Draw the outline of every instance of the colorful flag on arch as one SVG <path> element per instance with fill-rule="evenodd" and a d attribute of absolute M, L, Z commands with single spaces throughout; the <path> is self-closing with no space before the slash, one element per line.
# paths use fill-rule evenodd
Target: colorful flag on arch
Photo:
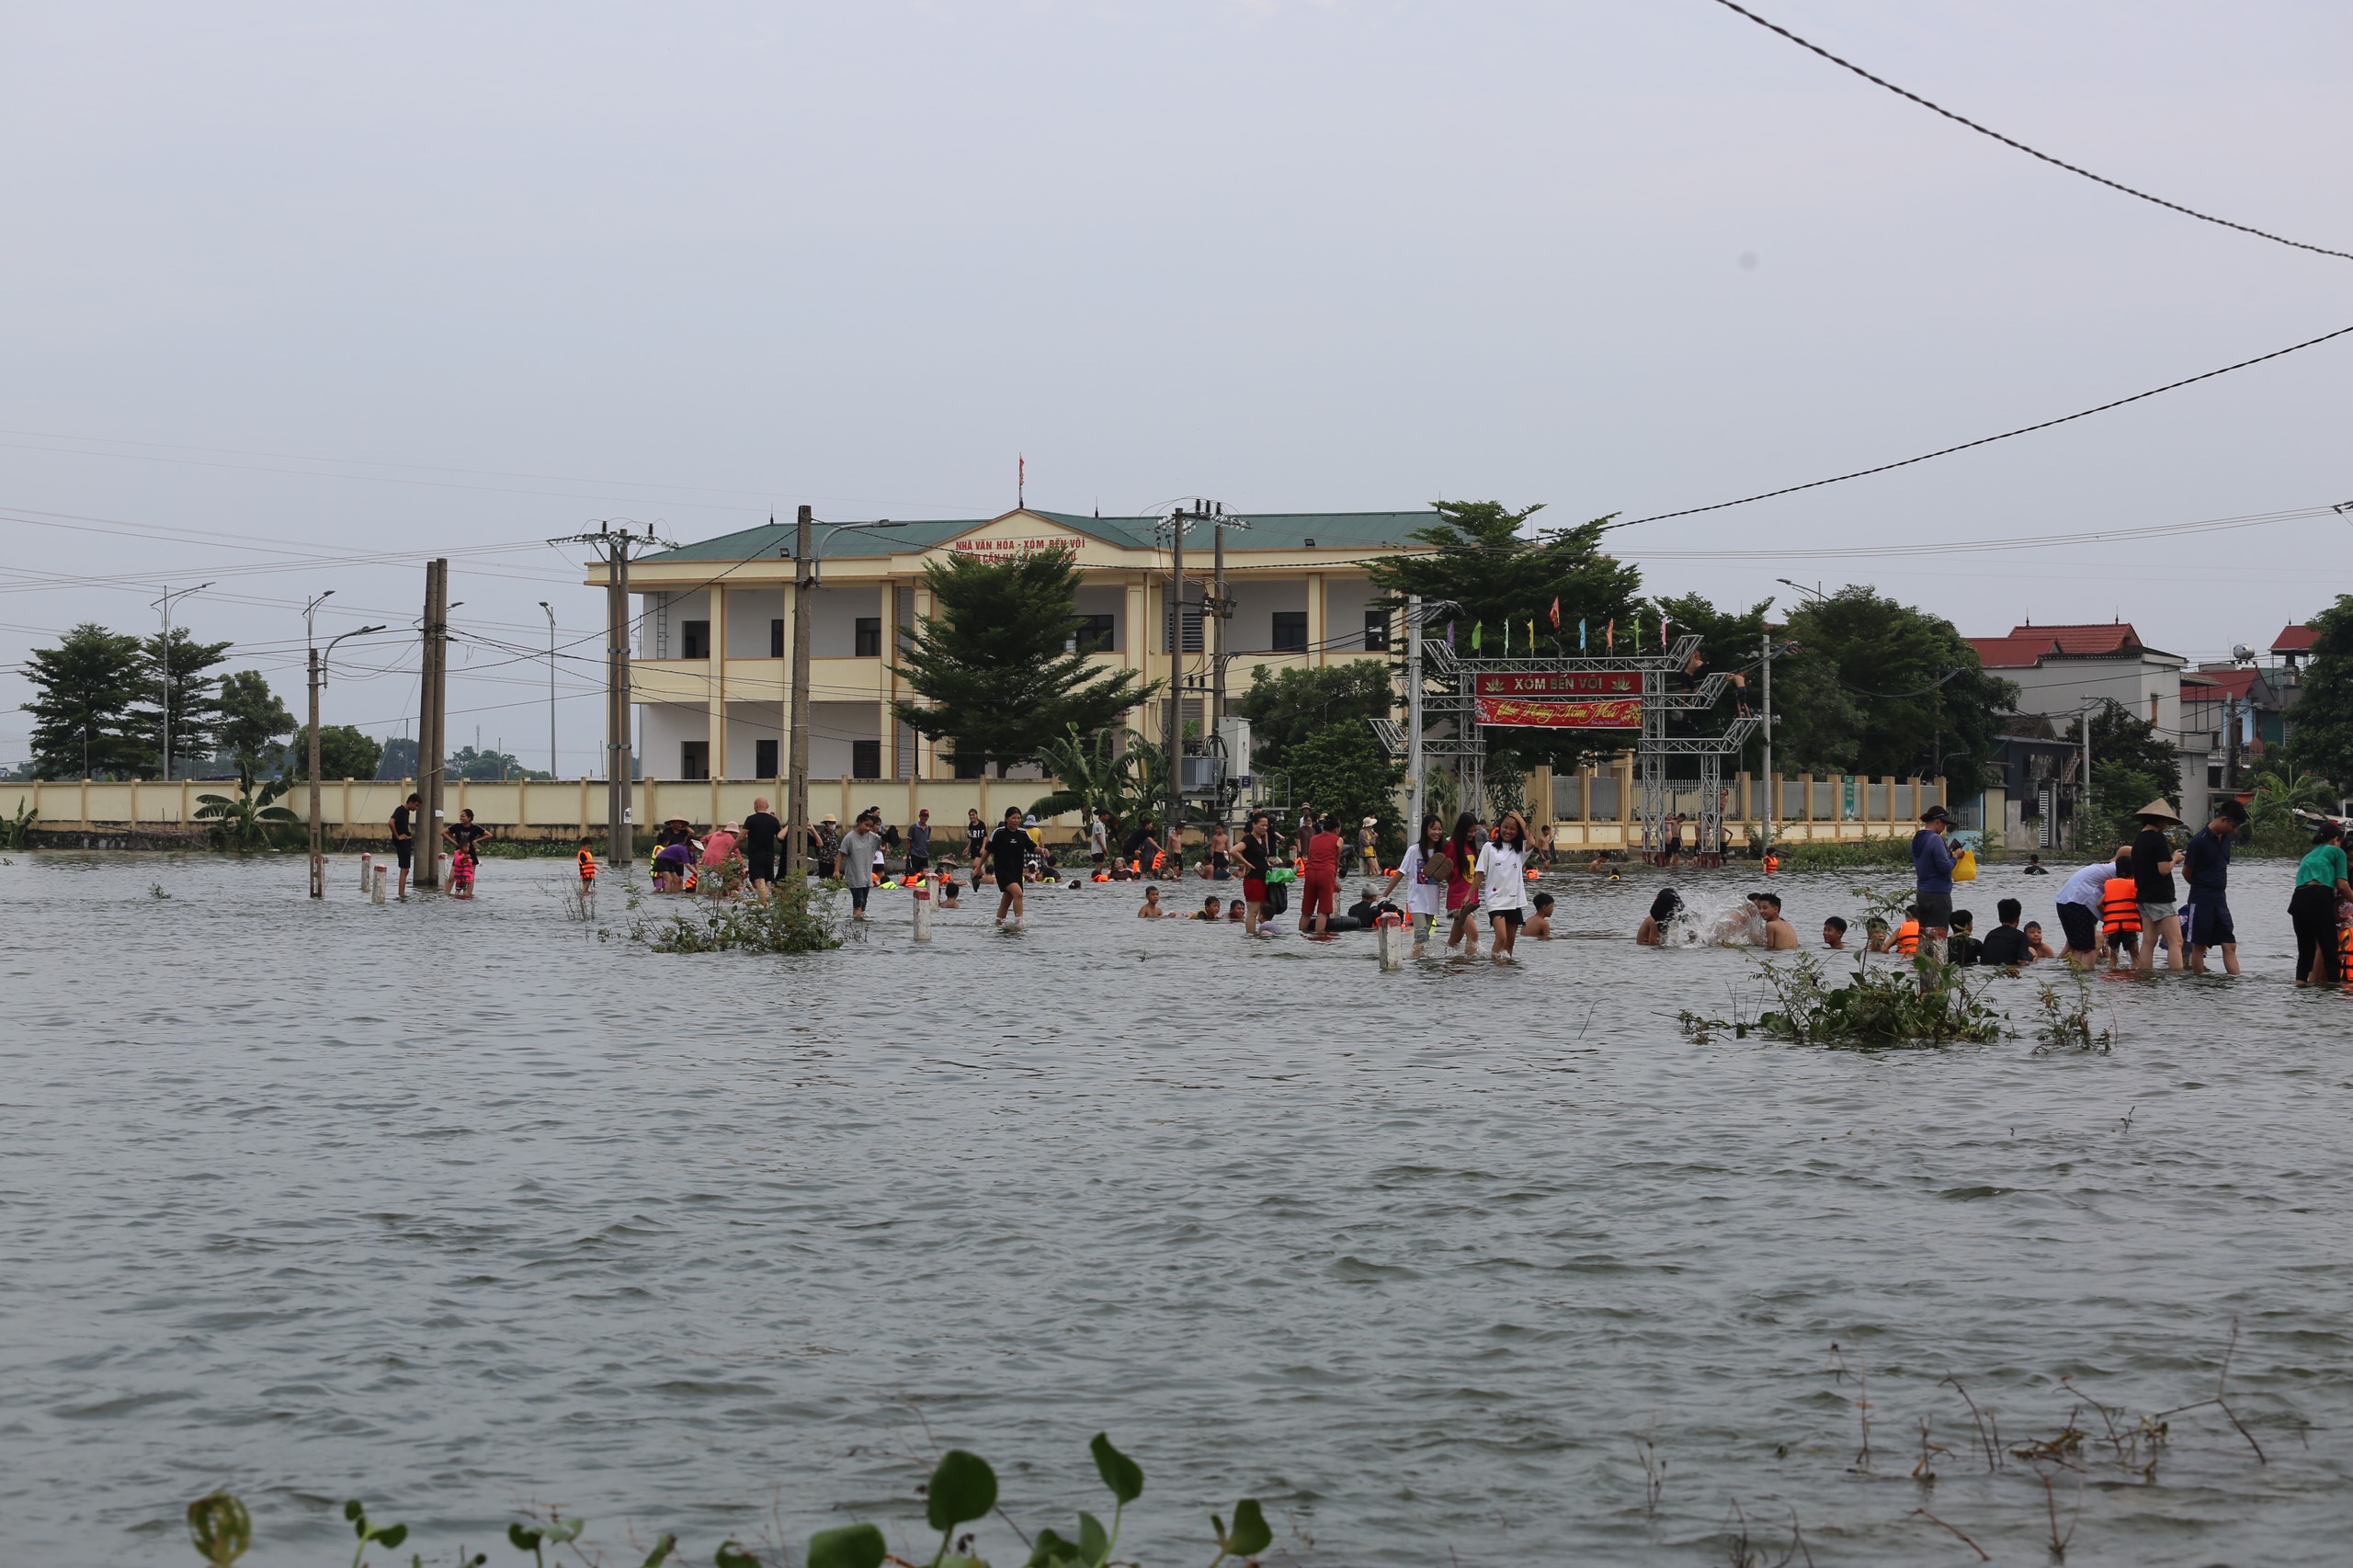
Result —
<path fill-rule="evenodd" d="M 1579 622 L 1579 645 L 1581 653 L 1586 651 L 1587 647 L 1587 625 L 1586 618 L 1581 617 Z"/>
<path fill-rule="evenodd" d="M 1606 623 L 1605 633 L 1606 651 L 1614 654 L 1614 617 Z"/>
<path fill-rule="evenodd" d="M 1475 653 L 1482 651 L 1483 622 L 1474 622 L 1474 629 L 1470 642 L 1470 649 Z"/>
<path fill-rule="evenodd" d="M 1562 622 L 1560 600 L 1556 595 L 1552 601 L 1550 608 L 1550 623 L 1556 631 L 1561 628 Z"/>

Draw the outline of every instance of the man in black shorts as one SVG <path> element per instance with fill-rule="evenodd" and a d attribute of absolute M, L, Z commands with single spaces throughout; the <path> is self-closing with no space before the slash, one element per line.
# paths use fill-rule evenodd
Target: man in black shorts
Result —
<path fill-rule="evenodd" d="M 754 800 L 754 812 L 744 819 L 744 849 L 747 869 L 747 880 L 755 897 L 765 900 L 775 879 L 777 850 L 784 824 L 771 812 L 769 801 L 762 796 Z"/>
<path fill-rule="evenodd" d="M 1017 925 L 1023 916 L 1023 882 L 1028 858 L 1037 846 L 1022 827 L 1022 812 L 1017 806 L 1007 809 L 1000 826 L 986 839 L 985 851 L 1001 895 L 995 924 L 1002 925 L 1009 909 Z"/>
<path fill-rule="evenodd" d="M 422 803 L 419 795 L 412 792 L 404 803 L 396 807 L 391 816 L 391 828 L 398 869 L 398 898 L 404 902 L 412 867 L 415 843 L 412 812 Z"/>

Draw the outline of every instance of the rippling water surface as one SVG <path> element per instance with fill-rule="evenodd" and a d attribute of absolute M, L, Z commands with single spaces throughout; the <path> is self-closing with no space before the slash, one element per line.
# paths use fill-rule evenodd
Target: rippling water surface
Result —
<path fill-rule="evenodd" d="M 345 1496 L 411 1524 L 429 1562 L 493 1541 L 519 1501 L 566 1503 L 608 1549 L 675 1528 L 700 1562 L 722 1536 L 879 1519 L 903 1551 L 929 1557 L 915 1494 L 934 1440 L 991 1455 L 1027 1529 L 1097 1504 L 1085 1442 L 1108 1428 L 1149 1472 L 1125 1542 L 1150 1564 L 1207 1562 L 1207 1513 L 1256 1494 L 1279 1533 L 1274 1561 L 1318 1563 L 1722 1562 L 1734 1502 L 1779 1552 L 1794 1516 L 1817 1563 L 1975 1562 L 1923 1506 L 2006 1562 L 2043 1562 L 2044 1490 L 2023 1464 L 1988 1475 L 1952 1373 L 2015 1442 L 2058 1433 L 2082 1392 L 2138 1416 L 2210 1397 L 2236 1319 L 2228 1392 L 2268 1463 L 2211 1410 L 2179 1414 L 2152 1483 L 2091 1453 L 2070 1565 L 2342 1562 L 2348 1476 L 2348 1111 L 2353 999 L 2290 986 L 2284 865 L 2238 869 L 2246 978 L 2097 983 L 2120 1041 L 2110 1057 L 2036 1058 L 2028 1042 L 1876 1056 L 1677 1035 L 1677 1010 L 1755 1008 L 1754 960 L 1731 950 L 1641 950 L 1626 940 L 1657 881 L 1555 878 L 1571 938 L 1530 947 L 1516 971 L 1435 963 L 1379 974 L 1368 937 L 1245 943 L 1237 927 L 1137 922 L 1125 890 L 1035 892 L 1028 929 L 1001 937 L 970 906 L 916 948 L 887 892 L 871 932 L 820 958 L 664 957 L 597 940 L 563 915 L 551 863 L 491 861 L 477 902 L 368 905 L 347 858 L 312 907 L 299 859 L 20 855 L 0 869 L 0 1543 L 14 1562 L 190 1563 L 178 1511 L 217 1483 L 254 1505 L 260 1565 L 346 1562 Z M 1849 877 L 1779 879 L 1802 933 L 1854 906 Z M 1982 915 L 2014 891 L 2048 922 L 2055 882 L 1994 869 L 1963 896 Z M 1735 871 L 1682 884 L 1703 905 L 1753 884 Z M 1654 1514 L 1633 1437 L 1648 1437 L 1666 1469 Z M 2023 1027 L 2037 986 L 2021 978 L 1995 992 Z M 1025 1553 L 994 1521 L 980 1546 L 1002 1568 Z M 1860 1471 L 1858 1369 L 1867 1370 L 1872 1456 Z M 1914 1482 L 1925 1416 L 1940 1481 Z"/>

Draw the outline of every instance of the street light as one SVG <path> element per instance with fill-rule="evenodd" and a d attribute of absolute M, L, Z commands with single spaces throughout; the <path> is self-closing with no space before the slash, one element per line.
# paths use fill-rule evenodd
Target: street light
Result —
<path fill-rule="evenodd" d="M 548 601 L 538 601 L 547 616 L 550 633 L 549 664 L 550 686 L 549 707 L 550 736 L 550 775 L 551 778 L 558 776 L 556 742 L 556 621 L 551 607 Z"/>
<path fill-rule="evenodd" d="M 161 615 L 162 635 L 160 645 L 162 729 L 162 765 L 164 780 L 168 782 L 172 777 L 171 710 L 172 698 L 171 605 L 175 600 L 207 589 L 213 585 L 210 582 L 176 592 L 165 585 L 165 594 L 150 607 L 158 608 Z"/>
<path fill-rule="evenodd" d="M 324 897 L 324 840 L 321 802 L 321 756 L 320 693 L 325 683 L 325 669 L 335 645 L 347 638 L 381 631 L 386 628 L 377 624 L 345 632 L 331 640 L 324 653 L 313 645 L 308 651 L 309 680 L 309 715 L 307 750 L 309 784 L 309 826 L 310 898 L 319 899 Z M 314 614 L 316 608 L 333 590 L 312 600 L 306 610 L 306 620 Z"/>
<path fill-rule="evenodd" d="M 1786 578 L 1776 578 L 1776 582 L 1807 595 L 1816 600 L 1826 600 L 1828 597 L 1817 587 L 1810 588 L 1805 585 Z"/>

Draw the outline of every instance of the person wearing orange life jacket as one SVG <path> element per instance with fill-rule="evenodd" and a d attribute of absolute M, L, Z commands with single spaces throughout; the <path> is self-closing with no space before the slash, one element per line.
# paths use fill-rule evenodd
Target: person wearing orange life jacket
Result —
<path fill-rule="evenodd" d="M 1904 920 L 1898 926 L 1889 942 L 1887 950 L 1907 958 L 1916 955 L 1922 937 L 1923 928 L 1918 905 L 1907 907 Z"/>
<path fill-rule="evenodd" d="M 593 891 L 593 885 L 597 873 L 597 867 L 591 838 L 584 836 L 580 839 L 576 854 L 580 881 L 584 891 Z"/>
<path fill-rule="evenodd" d="M 2103 881 L 2101 892 L 2101 950 L 2106 965 L 2112 968 L 2129 962 L 2137 951 L 2143 929 L 2137 883 L 2133 876 L 2131 853 L 2120 849 L 2111 868 L 2113 874 Z"/>

